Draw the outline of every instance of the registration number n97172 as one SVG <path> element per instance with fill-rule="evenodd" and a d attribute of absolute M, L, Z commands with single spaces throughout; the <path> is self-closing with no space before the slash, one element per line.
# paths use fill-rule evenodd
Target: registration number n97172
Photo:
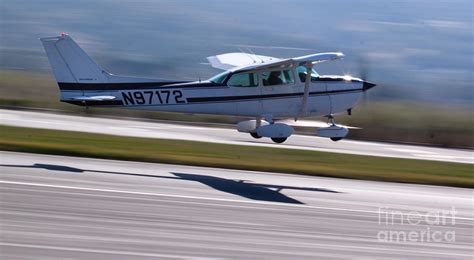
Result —
<path fill-rule="evenodd" d="M 145 91 L 125 91 L 121 92 L 123 101 L 125 105 L 155 105 L 178 104 L 182 104 L 187 103 L 186 99 L 183 95 L 182 90 L 149 90 Z"/>

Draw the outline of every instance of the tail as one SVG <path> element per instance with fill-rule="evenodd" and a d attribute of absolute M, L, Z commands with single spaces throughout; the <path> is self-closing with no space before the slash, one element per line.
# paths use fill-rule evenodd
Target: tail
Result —
<path fill-rule="evenodd" d="M 122 105 L 123 103 L 117 95 L 117 90 L 130 89 L 136 89 L 145 86 L 160 86 L 168 84 L 183 83 L 183 81 L 165 80 L 112 75 L 104 70 L 87 55 L 72 38 L 63 33 L 59 36 L 40 38 L 45 50 L 60 90 L 60 101 L 78 105 Z M 97 95 L 97 91 L 102 92 Z"/>
<path fill-rule="evenodd" d="M 55 77 L 58 83 L 108 83 L 111 75 L 99 66 L 85 53 L 73 39 L 64 33 L 63 32 L 60 36 L 40 38 L 45 50 Z"/>

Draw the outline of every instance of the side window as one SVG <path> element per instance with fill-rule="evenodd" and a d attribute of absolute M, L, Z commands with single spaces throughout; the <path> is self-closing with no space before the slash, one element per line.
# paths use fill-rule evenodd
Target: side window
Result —
<path fill-rule="evenodd" d="M 284 79 L 284 83 L 287 84 L 294 84 L 295 82 L 293 75 L 293 72 L 289 70 L 285 70 L 283 71 Z"/>
<path fill-rule="evenodd" d="M 295 82 L 294 77 L 292 71 L 288 70 L 285 70 L 281 71 L 272 71 L 262 72 L 263 85 L 266 86 L 281 85 L 288 84 L 292 84 Z"/>
<path fill-rule="evenodd" d="M 229 86 L 236 87 L 254 87 L 258 86 L 258 77 L 256 73 L 239 73 L 231 76 L 231 78 L 227 81 L 227 85 Z"/>

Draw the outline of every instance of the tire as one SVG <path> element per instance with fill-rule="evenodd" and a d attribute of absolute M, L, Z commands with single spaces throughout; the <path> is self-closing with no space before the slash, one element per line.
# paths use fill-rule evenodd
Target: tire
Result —
<path fill-rule="evenodd" d="M 330 138 L 331 140 L 335 142 L 338 141 L 342 140 L 344 138 Z"/>
<path fill-rule="evenodd" d="M 262 136 L 260 136 L 256 133 L 250 133 L 250 134 L 253 138 L 258 139 L 262 138 Z"/>
<path fill-rule="evenodd" d="M 272 141 L 276 143 L 282 143 L 286 141 L 288 139 L 286 138 L 271 138 Z"/>

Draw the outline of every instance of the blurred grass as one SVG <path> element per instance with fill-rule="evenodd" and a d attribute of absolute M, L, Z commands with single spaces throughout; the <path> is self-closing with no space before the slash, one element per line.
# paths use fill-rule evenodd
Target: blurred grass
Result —
<path fill-rule="evenodd" d="M 430 144 L 447 147 L 474 147 L 474 125 L 472 108 L 464 107 L 448 106 L 440 104 L 429 104 L 402 101 L 398 102 L 376 102 L 355 107 L 352 116 L 343 116 L 339 120 L 349 125 L 354 125 L 364 129 L 351 131 L 351 138 L 364 139 L 408 142 Z"/>
<path fill-rule="evenodd" d="M 261 171 L 265 171 L 369 180 L 399 182 L 463 187 L 474 188 L 474 173 L 472 165 L 455 163 L 365 156 L 310 151 L 286 149 L 219 144 L 200 142 L 124 137 L 85 133 L 0 126 L 0 150 L 100 158 L 191 165 Z"/>
<path fill-rule="evenodd" d="M 402 101 L 380 101 L 354 107 L 352 116 L 341 115 L 337 116 L 337 122 L 364 128 L 360 130 L 351 130 L 348 137 L 354 139 L 420 143 L 448 147 L 474 147 L 474 124 L 472 107 L 460 107 L 437 104 L 421 103 Z M 75 106 L 59 102 L 59 90 L 55 81 L 51 75 L 33 73 L 22 71 L 0 70 L 0 105 L 6 106 L 57 109 L 62 111 L 85 115 L 107 115 L 167 120 L 199 122 L 206 122 L 234 124 L 239 121 L 238 117 L 186 114 L 131 110 L 121 110 L 102 108 L 90 108 L 86 110 L 82 107 Z M 314 129 L 297 129 L 301 132 L 314 134 Z"/>

